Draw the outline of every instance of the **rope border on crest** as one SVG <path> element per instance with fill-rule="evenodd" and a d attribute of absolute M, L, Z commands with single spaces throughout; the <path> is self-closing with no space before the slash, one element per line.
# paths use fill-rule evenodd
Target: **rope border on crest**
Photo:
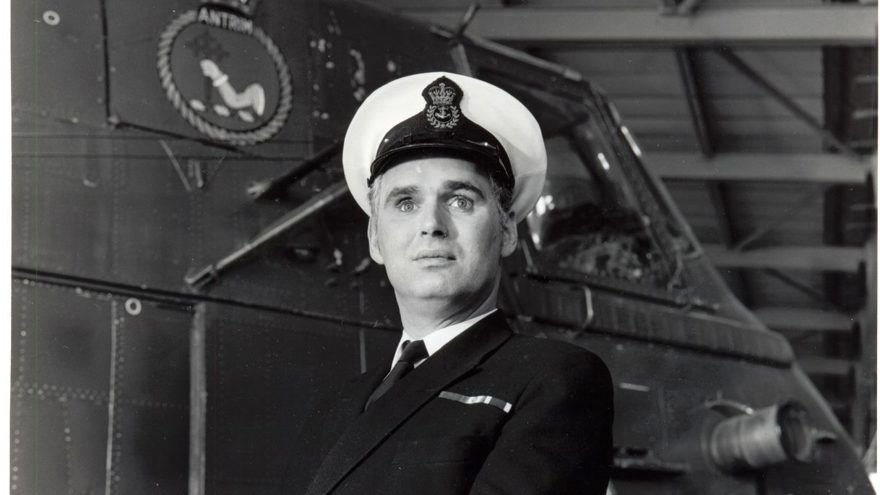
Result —
<path fill-rule="evenodd" d="M 279 77 L 280 93 L 278 107 L 272 119 L 261 127 L 252 131 L 231 131 L 208 122 L 191 109 L 174 83 L 170 63 L 170 53 L 173 42 L 179 33 L 190 24 L 197 22 L 197 10 L 190 10 L 182 14 L 168 25 L 160 36 L 157 65 L 160 81 L 167 97 L 182 116 L 200 132 L 214 139 L 237 145 L 250 145 L 265 141 L 275 135 L 285 123 L 292 106 L 292 85 L 288 67 L 279 49 L 264 31 L 254 25 L 253 36 L 264 46 L 272 59 Z"/>

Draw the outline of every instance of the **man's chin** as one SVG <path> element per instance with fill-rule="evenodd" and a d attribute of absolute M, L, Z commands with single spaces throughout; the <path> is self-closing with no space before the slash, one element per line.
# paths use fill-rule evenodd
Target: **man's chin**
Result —
<path fill-rule="evenodd" d="M 407 280 L 408 284 L 404 289 L 399 291 L 395 289 L 398 294 L 404 295 L 407 300 L 418 301 L 423 301 L 426 303 L 436 302 L 440 303 L 448 301 L 467 299 L 473 294 L 467 288 L 451 285 L 445 276 L 440 280 L 432 280 L 431 274 L 424 274 L 414 275 L 412 280 Z"/>
<path fill-rule="evenodd" d="M 468 294 L 445 287 L 418 287 L 408 291 L 408 293 L 411 299 L 422 300 L 426 302 L 437 301 L 444 301 L 454 299 L 466 298 Z"/>

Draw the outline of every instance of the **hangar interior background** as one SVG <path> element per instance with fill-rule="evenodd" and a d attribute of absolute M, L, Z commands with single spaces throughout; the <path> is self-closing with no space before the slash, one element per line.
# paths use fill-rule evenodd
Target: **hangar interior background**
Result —
<path fill-rule="evenodd" d="M 739 299 L 769 327 L 789 338 L 805 371 L 828 399 L 838 417 L 864 449 L 872 440 L 876 415 L 876 212 L 872 181 L 877 146 L 877 78 L 876 1 L 828 2 L 809 0 L 484 0 L 464 32 L 521 49 L 535 56 L 570 67 L 605 90 L 644 150 L 646 162 L 660 175 L 700 241 Z M 457 30 L 471 2 L 467 0 L 450 0 L 441 6 L 429 0 L 383 0 L 377 3 L 423 21 Z"/>

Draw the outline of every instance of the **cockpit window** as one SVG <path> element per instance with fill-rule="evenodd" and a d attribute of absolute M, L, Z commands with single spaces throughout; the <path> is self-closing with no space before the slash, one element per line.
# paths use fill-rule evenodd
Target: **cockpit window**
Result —
<path fill-rule="evenodd" d="M 547 178 L 543 192 L 534 209 L 526 218 L 532 241 L 544 265 L 577 276 L 587 276 L 663 289 L 668 287 L 673 271 L 651 230 L 651 217 L 643 211 L 615 152 L 595 124 L 588 122 L 574 127 L 572 135 L 556 137 L 547 141 L 549 161 Z"/>

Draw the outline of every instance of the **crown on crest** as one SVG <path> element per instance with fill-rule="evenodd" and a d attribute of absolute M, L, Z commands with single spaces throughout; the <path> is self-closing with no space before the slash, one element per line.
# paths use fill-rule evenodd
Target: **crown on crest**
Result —
<path fill-rule="evenodd" d="M 456 94 L 455 90 L 447 86 L 444 82 L 440 82 L 438 85 L 429 87 L 428 94 L 432 104 L 437 105 L 444 105 L 444 106 L 453 104 Z"/>
<path fill-rule="evenodd" d="M 434 81 L 423 91 L 423 95 L 428 105 L 444 106 L 457 105 L 461 98 L 462 93 L 459 87 L 451 80 L 445 77 L 441 77 Z"/>

